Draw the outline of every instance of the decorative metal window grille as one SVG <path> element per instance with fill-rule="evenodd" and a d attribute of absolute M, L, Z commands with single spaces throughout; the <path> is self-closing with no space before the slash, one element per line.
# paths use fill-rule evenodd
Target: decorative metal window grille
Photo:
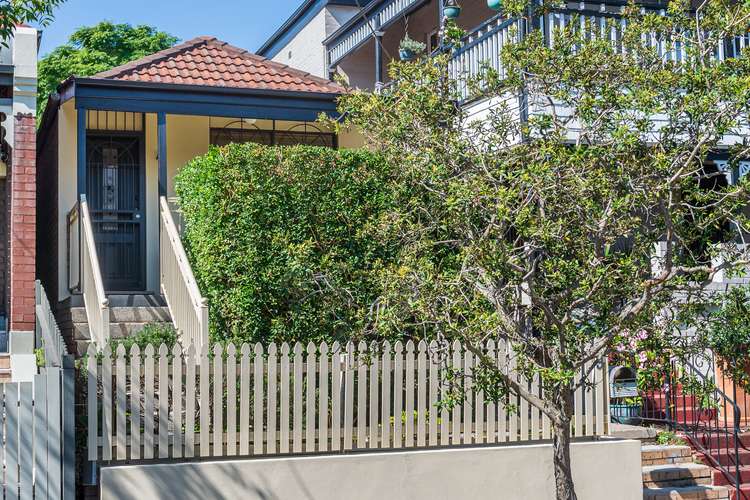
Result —
<path fill-rule="evenodd" d="M 232 143 L 240 143 L 249 142 L 267 145 L 296 145 L 300 144 L 336 148 L 337 144 L 336 135 L 328 132 L 324 132 L 312 125 L 300 124 L 288 130 L 265 130 L 257 128 L 210 128 L 210 140 L 212 145 L 223 146 Z"/>

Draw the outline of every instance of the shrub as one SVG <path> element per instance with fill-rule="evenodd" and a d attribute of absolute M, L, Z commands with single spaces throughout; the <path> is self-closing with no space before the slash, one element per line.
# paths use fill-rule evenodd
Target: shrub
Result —
<path fill-rule="evenodd" d="M 115 352 L 119 345 L 123 345 L 129 355 L 132 346 L 137 344 L 142 352 L 148 344 L 152 344 L 157 351 L 162 343 L 166 345 L 170 350 L 177 342 L 177 333 L 175 329 L 171 324 L 161 323 L 147 323 L 140 331 L 135 334 L 120 338 L 112 338 L 111 345 L 112 352 Z"/>
<path fill-rule="evenodd" d="M 378 295 L 378 270 L 393 260 L 393 244 L 373 235 L 393 198 L 388 189 L 389 169 L 377 154 L 363 150 L 338 150 L 305 146 L 269 147 L 251 144 L 233 144 L 222 148 L 215 148 L 186 165 L 177 176 L 176 189 L 186 225 L 184 239 L 200 289 L 209 300 L 212 339 L 216 341 L 328 341 L 346 339 L 365 327 L 371 306 Z"/>

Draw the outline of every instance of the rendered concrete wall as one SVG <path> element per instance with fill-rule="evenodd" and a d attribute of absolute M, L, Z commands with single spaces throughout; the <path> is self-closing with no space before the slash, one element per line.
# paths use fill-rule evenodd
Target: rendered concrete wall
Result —
<path fill-rule="evenodd" d="M 112 498 L 142 500 L 157 499 L 210 498 L 364 500 L 369 499 L 408 500 L 470 499 L 541 500 L 554 498 L 554 487 L 551 444 L 538 445 L 440 449 L 405 452 L 371 453 L 325 456 L 106 467 L 101 469 L 101 494 L 104 499 Z M 573 473 L 579 500 L 640 500 L 642 496 L 640 442 L 606 440 L 574 444 L 572 449 Z"/>
<path fill-rule="evenodd" d="M 356 7 L 331 5 L 323 8 L 282 48 L 273 56 L 272 60 L 312 74 L 319 77 L 327 77 L 327 60 L 326 51 L 323 41 L 354 15 L 359 11 Z"/>
<path fill-rule="evenodd" d="M 325 50 L 321 41 L 326 38 L 326 10 L 322 9 L 295 37 L 274 56 L 272 60 L 312 74 L 318 76 L 324 76 L 326 71 Z"/>

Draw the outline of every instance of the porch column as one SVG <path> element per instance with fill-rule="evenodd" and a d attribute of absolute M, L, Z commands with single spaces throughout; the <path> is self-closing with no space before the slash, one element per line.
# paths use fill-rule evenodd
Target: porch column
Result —
<path fill-rule="evenodd" d="M 158 193 L 160 197 L 167 195 L 167 146 L 166 123 L 166 114 L 160 111 L 157 115 L 158 143 Z"/>
<path fill-rule="evenodd" d="M 378 89 L 381 87 L 383 81 L 382 68 L 382 41 L 383 33 L 380 29 L 380 22 L 376 17 L 375 24 L 374 38 L 375 42 L 375 88 Z"/>
<path fill-rule="evenodd" d="M 86 142 L 87 112 L 86 108 L 78 108 L 77 111 L 77 202 L 80 198 L 80 195 L 85 194 L 87 189 L 87 181 L 86 176 L 87 172 L 86 167 Z"/>

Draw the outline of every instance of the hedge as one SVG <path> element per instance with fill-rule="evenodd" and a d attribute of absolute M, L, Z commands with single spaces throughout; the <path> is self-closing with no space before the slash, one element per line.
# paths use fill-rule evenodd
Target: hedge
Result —
<path fill-rule="evenodd" d="M 377 277 L 379 269 L 393 261 L 394 245 L 372 234 L 394 199 L 388 189 L 389 168 L 377 154 L 364 150 L 337 150 L 307 146 L 271 147 L 249 144 L 234 144 L 221 148 L 212 148 L 206 155 L 196 158 L 181 170 L 176 179 L 176 190 L 186 225 L 184 240 L 201 291 L 209 300 L 212 339 L 240 341 L 329 341 L 346 339 L 363 329 L 371 305 L 378 295 Z"/>

